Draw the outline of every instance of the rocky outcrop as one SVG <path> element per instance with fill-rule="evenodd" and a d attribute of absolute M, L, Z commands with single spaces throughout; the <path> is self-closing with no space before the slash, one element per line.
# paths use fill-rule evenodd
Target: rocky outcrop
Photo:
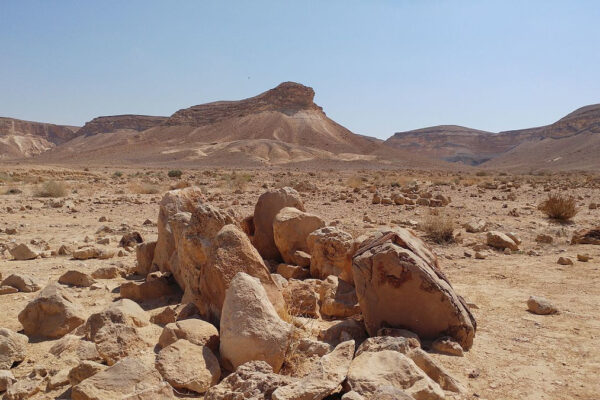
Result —
<path fill-rule="evenodd" d="M 167 120 L 168 117 L 138 115 L 118 115 L 114 116 L 103 116 L 97 117 L 88 122 L 78 131 L 78 135 L 89 136 L 104 133 L 109 133 L 125 129 L 129 130 L 142 131 L 159 125 Z"/>
<path fill-rule="evenodd" d="M 314 231 L 321 228 L 325 225 L 324 221 L 316 215 L 304 212 L 292 207 L 285 207 L 276 214 L 273 223 L 273 233 L 275 243 L 284 261 L 289 264 L 307 267 L 310 265 L 310 257 L 307 256 L 309 249 L 307 243 L 308 236 Z"/>
<path fill-rule="evenodd" d="M 352 269 L 352 257 L 356 249 L 356 245 L 351 235 L 335 227 L 324 227 L 314 231 L 307 237 L 307 243 L 311 257 L 310 270 L 312 276 L 321 279 L 326 279 L 328 275 L 334 275 L 347 282 L 353 284 Z"/>
<path fill-rule="evenodd" d="M 464 349 L 469 349 L 472 345 L 476 327 L 475 321 L 463 299 L 458 296 L 439 268 L 436 257 L 424 243 L 408 230 L 398 228 L 392 231 L 382 232 L 372 237 L 363 244 L 354 257 L 353 264 L 354 281 L 359 302 L 364 318 L 366 328 L 370 335 L 375 335 L 380 328 L 388 326 L 409 329 L 417 334 L 422 338 L 435 339 L 441 336 L 450 336 L 456 339 Z"/>
<path fill-rule="evenodd" d="M 254 97 L 238 101 L 222 101 L 198 105 L 177 111 L 164 123 L 168 125 L 188 125 L 199 126 L 217 123 L 229 118 L 238 117 L 270 111 L 276 111 L 288 114 L 293 114 L 301 110 L 313 110 L 321 112 L 323 110 L 312 101 L 315 94 L 312 88 L 292 82 L 284 82 L 274 88 Z"/>
<path fill-rule="evenodd" d="M 12 368 L 13 364 L 24 360 L 26 356 L 26 348 L 28 341 L 27 336 L 14 332 L 6 328 L 0 328 L 0 370 L 7 370 Z"/>

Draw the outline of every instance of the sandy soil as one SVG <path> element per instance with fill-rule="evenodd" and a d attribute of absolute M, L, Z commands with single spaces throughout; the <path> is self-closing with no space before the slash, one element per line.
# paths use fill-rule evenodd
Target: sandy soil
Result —
<path fill-rule="evenodd" d="M 544 176 L 470 176 L 430 172 L 387 171 L 283 172 L 249 171 L 187 170 L 181 180 L 167 178 L 165 169 L 121 169 L 123 176 L 114 177 L 115 168 L 101 168 L 92 170 L 13 166 L 0 168 L 0 229 L 16 228 L 17 234 L 0 233 L 0 250 L 15 243 L 36 241 L 47 245 L 48 253 L 64 244 L 84 244 L 86 237 L 94 244 L 98 228 L 103 225 L 116 229 L 125 224 L 141 233 L 146 241 L 156 238 L 156 226 L 142 224 L 147 219 L 156 221 L 161 194 L 171 186 L 183 181 L 199 185 L 204 188 L 211 203 L 222 208 L 232 208 L 241 216 L 250 215 L 258 196 L 268 187 L 294 185 L 301 189 L 314 185 L 314 190 L 301 190 L 306 209 L 356 236 L 386 225 L 415 226 L 430 214 L 430 208 L 371 204 L 371 187 L 377 186 L 384 195 L 398 189 L 392 186 L 417 181 L 423 188 L 433 185 L 432 192 L 451 196 L 452 202 L 440 211 L 456 220 L 458 243 L 432 245 L 441 262 L 441 266 L 459 294 L 472 304 L 478 327 L 473 348 L 463 358 L 433 354 L 467 389 L 468 395 L 448 398 L 517 399 L 596 399 L 600 390 L 600 255 L 600 246 L 569 244 L 572 231 L 600 224 L 600 209 L 590 210 L 587 205 L 600 199 L 600 181 L 578 175 Z M 5 251 L 0 257 L 0 272 L 4 278 L 16 272 L 32 275 L 43 283 L 54 281 L 69 268 L 90 272 L 99 267 L 113 264 L 134 267 L 135 253 L 104 260 L 75 261 L 67 257 L 55 256 L 28 261 L 12 261 Z M 484 243 L 485 233 L 468 234 L 459 225 L 474 217 L 485 219 L 496 230 L 517 233 L 523 241 L 519 251 L 509 254 L 484 249 L 484 260 L 465 257 L 465 251 L 473 252 L 472 245 Z M 576 196 L 580 210 L 571 225 L 561 225 L 549 221 L 536 207 L 549 191 L 561 191 Z M 118 296 L 114 291 L 125 279 L 102 280 L 98 290 L 66 288 L 91 313 L 101 309 Z M 55 341 L 42 341 L 29 344 L 27 360 L 12 370 L 16 377 L 24 376 L 37 366 L 60 368 L 60 362 L 47 352 Z M 0 326 L 20 331 L 17 315 L 36 293 L 17 293 L 0 296 Z M 62 181 L 68 189 L 64 207 L 52 208 L 47 205 L 48 199 L 32 196 L 43 180 Z M 530 295 L 545 296 L 561 310 L 558 315 L 540 316 L 527 312 L 526 301 Z M 519 183 L 520 188 L 481 189 L 476 184 L 502 181 Z M 555 244 L 542 246 L 534 241 L 539 233 L 551 234 Z M 38 395 L 33 398 L 55 398 L 65 391 L 64 387 L 53 392 Z M 113 233 L 107 246 L 115 250 L 121 234 Z M 560 255 L 574 260 L 574 266 L 557 265 Z M 586 253 L 594 257 L 588 262 L 577 262 L 577 254 Z M 21 194 L 3 194 L 12 187 L 21 190 Z M 508 215 L 515 208 L 519 217 Z M 107 217 L 107 222 L 99 222 L 99 217 Z M 506 199 L 513 193 L 516 200 Z M 416 227 L 419 236 L 426 235 Z M 540 255 L 529 255 L 530 249 Z"/>

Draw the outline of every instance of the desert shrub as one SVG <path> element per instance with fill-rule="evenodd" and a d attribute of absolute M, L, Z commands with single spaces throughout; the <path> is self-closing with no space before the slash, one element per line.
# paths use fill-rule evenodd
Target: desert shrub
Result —
<path fill-rule="evenodd" d="M 174 183 L 176 184 L 170 185 L 169 190 L 181 189 L 192 186 L 191 185 L 190 182 L 186 180 L 181 180 Z"/>
<path fill-rule="evenodd" d="M 361 176 L 355 175 L 354 175 L 349 178 L 348 177 L 347 186 L 353 189 L 361 188 L 363 186 L 364 180 Z"/>
<path fill-rule="evenodd" d="M 489 172 L 484 171 L 479 171 L 474 175 L 481 177 L 490 175 L 487 173 Z"/>
<path fill-rule="evenodd" d="M 564 196 L 560 194 L 550 194 L 547 199 L 542 202 L 537 208 L 550 218 L 564 221 L 568 221 L 576 215 L 578 211 L 575 198 L 571 196 Z"/>
<path fill-rule="evenodd" d="M 118 178 L 119 178 L 123 176 L 123 172 L 119 171 L 116 171 L 113 173 L 113 177 Z"/>
<path fill-rule="evenodd" d="M 180 178 L 182 175 L 182 171 L 178 169 L 174 169 L 176 170 L 169 170 L 167 174 L 169 176 L 167 177 L 176 178 Z"/>
<path fill-rule="evenodd" d="M 67 189 L 64 183 L 55 181 L 48 181 L 37 186 L 34 191 L 34 197 L 50 197 L 54 198 L 67 196 Z"/>
<path fill-rule="evenodd" d="M 221 177 L 224 186 L 233 191 L 243 191 L 247 188 L 248 183 L 252 181 L 252 175 L 248 173 L 240 173 L 235 171 L 229 174 L 223 174 Z"/>
<path fill-rule="evenodd" d="M 422 224 L 422 229 L 426 234 L 428 238 L 437 243 L 449 243 L 454 241 L 454 238 L 453 234 L 455 226 L 454 220 L 450 215 L 442 213 L 431 212 Z"/>
<path fill-rule="evenodd" d="M 132 193 L 141 194 L 158 194 L 162 191 L 161 190 L 160 186 L 151 183 L 145 182 L 135 182 L 137 183 L 132 183 L 130 187 Z"/>

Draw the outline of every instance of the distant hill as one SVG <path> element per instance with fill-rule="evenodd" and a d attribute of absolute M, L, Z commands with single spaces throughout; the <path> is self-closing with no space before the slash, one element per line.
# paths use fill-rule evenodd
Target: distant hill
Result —
<path fill-rule="evenodd" d="M 0 159 L 16 159 L 30 157 L 39 154 L 64 143 L 76 137 L 79 127 L 67 126 L 36 122 L 26 121 L 12 118 L 0 117 Z"/>

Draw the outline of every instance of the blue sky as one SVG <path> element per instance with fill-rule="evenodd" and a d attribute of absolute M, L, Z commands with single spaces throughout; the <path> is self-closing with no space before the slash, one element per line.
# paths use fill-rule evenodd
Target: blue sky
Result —
<path fill-rule="evenodd" d="M 456 124 L 493 131 L 530 127 L 549 123 L 585 104 L 600 103 L 600 1 L 416 1 L 280 1 L 49 1 L 7 0 L 0 2 L 0 115 L 30 120 L 79 125 L 96 116 L 130 113 L 167 116 L 179 109 L 211 101 L 248 98 L 290 79 L 315 88 L 316 100 L 333 119 L 357 133 L 385 138 L 398 131 L 440 124 Z"/>

